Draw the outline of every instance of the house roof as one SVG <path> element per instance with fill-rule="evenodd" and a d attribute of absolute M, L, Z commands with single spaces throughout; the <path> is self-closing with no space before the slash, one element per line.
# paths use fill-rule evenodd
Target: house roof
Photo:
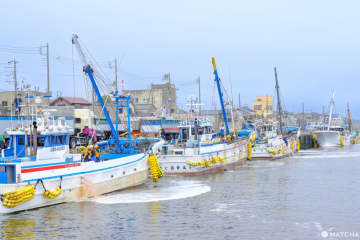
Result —
<path fill-rule="evenodd" d="M 76 104 L 85 105 L 91 105 L 91 103 L 85 99 L 84 98 L 76 97 L 59 97 L 55 99 L 49 104 L 51 105 L 57 101 L 59 100 L 63 100 L 67 102 L 72 105 Z"/>

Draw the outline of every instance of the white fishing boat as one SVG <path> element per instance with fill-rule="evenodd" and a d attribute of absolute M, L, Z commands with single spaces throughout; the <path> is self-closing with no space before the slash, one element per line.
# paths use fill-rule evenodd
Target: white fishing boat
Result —
<path fill-rule="evenodd" d="M 252 155 L 251 160 L 273 160 L 282 158 L 290 156 L 296 152 L 297 146 L 297 135 L 288 136 L 286 139 L 282 136 L 277 134 L 277 128 L 275 123 L 267 122 L 269 123 L 259 123 L 256 128 L 257 136 L 254 142 L 252 150 Z"/>
<path fill-rule="evenodd" d="M 346 134 L 345 130 L 343 126 L 342 120 L 340 117 L 334 118 L 333 117 L 333 113 L 335 101 L 335 92 L 333 92 L 330 102 L 328 121 L 327 125 L 326 127 L 322 127 L 315 131 L 314 132 L 314 137 L 317 141 L 317 145 L 321 147 L 327 147 L 344 146 L 344 144 L 349 144 L 350 142 L 350 134 Z"/>
<path fill-rule="evenodd" d="M 104 152 L 88 161 L 84 161 L 81 154 L 74 154 L 69 152 L 69 137 L 71 133 L 70 128 L 63 123 L 49 120 L 46 116 L 39 115 L 31 125 L 24 125 L 9 130 L 10 142 L 8 149 L 3 149 L 0 161 L 0 188 L 1 200 L 0 213 L 9 213 L 41 207 L 90 197 L 118 190 L 134 187 L 142 184 L 148 179 L 148 167 L 146 155 L 133 149 L 131 139 L 119 139 L 100 94 L 96 81 L 93 75 L 93 68 L 88 62 L 78 42 L 78 37 L 74 34 L 73 41 L 79 52 L 84 64 L 84 71 L 88 76 L 106 117 L 114 137 L 98 147 Z M 121 107 L 129 109 L 129 97 L 119 96 L 115 93 L 117 109 Z"/>
<path fill-rule="evenodd" d="M 153 148 L 154 153 L 158 153 L 160 166 L 166 175 L 196 175 L 220 172 L 229 169 L 233 169 L 244 164 L 247 157 L 247 146 L 248 138 L 241 138 L 233 136 L 224 140 L 224 137 L 214 133 L 212 129 L 212 123 L 206 120 L 184 121 L 179 127 L 180 132 L 179 139 L 176 141 L 168 143 L 160 142 L 155 144 Z"/>
<path fill-rule="evenodd" d="M 179 139 L 170 143 L 160 142 L 154 145 L 153 152 L 158 155 L 159 164 L 166 175 L 197 175 L 213 173 L 235 168 L 244 164 L 248 154 L 248 137 L 240 138 L 235 130 L 232 134 L 229 130 L 222 92 L 214 58 L 213 60 L 214 73 L 220 100 L 225 126 L 225 131 L 221 134 L 214 134 L 211 122 L 205 119 L 194 119 L 184 122 L 179 126 L 180 132 Z"/>
<path fill-rule="evenodd" d="M 277 126 L 277 122 L 268 121 L 262 122 L 264 121 L 259 122 L 255 125 L 256 137 L 253 146 L 251 159 L 256 160 L 272 160 L 281 158 L 289 156 L 293 154 L 299 148 L 298 137 L 298 130 L 296 135 L 292 134 L 291 136 L 286 135 L 289 132 L 287 128 L 283 126 L 283 122 L 282 117 L 283 113 L 282 108 L 280 97 L 280 89 L 278 81 L 278 77 L 276 68 L 274 68 L 275 80 L 275 87 L 277 95 L 277 107 L 278 111 L 279 127 Z M 296 128 L 292 128 L 293 133 Z"/>

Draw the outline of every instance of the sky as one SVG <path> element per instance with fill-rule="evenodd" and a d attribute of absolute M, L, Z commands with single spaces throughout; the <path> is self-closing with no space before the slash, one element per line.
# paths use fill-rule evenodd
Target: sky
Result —
<path fill-rule="evenodd" d="M 36 1 L 20 0 L 2 0 L 0 10 L 0 91 L 13 89 L 11 70 L 9 63 L 15 56 L 17 61 L 18 79 L 44 90 L 46 86 L 46 66 L 44 56 L 39 54 L 39 47 L 49 43 L 50 51 L 50 76 L 53 95 L 89 97 L 78 56 L 71 43 L 72 34 L 77 33 L 82 42 L 102 68 L 110 82 L 114 79 L 113 59 L 117 57 L 119 64 L 118 79 L 124 81 L 124 89 L 141 89 L 149 87 L 153 83 L 161 83 L 163 75 L 170 72 L 172 80 L 177 85 L 178 105 L 184 109 L 189 95 L 197 95 L 196 79 L 200 77 L 204 108 L 210 109 L 218 102 L 214 84 L 211 61 L 211 56 L 215 57 L 220 77 L 229 95 L 233 95 L 235 105 L 238 105 L 238 94 L 240 94 L 241 104 L 250 106 L 255 97 L 275 94 L 273 68 L 277 67 L 282 100 L 287 111 L 300 112 L 304 102 L 305 112 L 317 111 L 322 112 L 323 106 L 328 107 L 332 90 L 336 92 L 335 111 L 344 115 L 348 101 L 354 118 L 360 118 L 360 93 L 359 89 L 360 67 L 360 29 L 357 25 L 360 21 L 360 2 L 353 0 L 342 1 L 326 0 L 291 0 L 215 1 L 211 0 L 145 1 L 131 1 L 109 0 L 105 1 L 61 0 L 40 0 Z"/>

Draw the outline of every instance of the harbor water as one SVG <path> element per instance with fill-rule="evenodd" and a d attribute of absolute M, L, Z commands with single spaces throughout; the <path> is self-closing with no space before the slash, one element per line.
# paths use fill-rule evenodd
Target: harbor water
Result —
<path fill-rule="evenodd" d="M 165 177 L 156 183 L 148 183 L 138 188 L 110 194 L 83 201 L 67 203 L 13 214 L 0 216 L 1 239 L 170 239 L 324 239 L 323 232 L 347 232 L 353 234 L 349 239 L 359 239 L 354 234 L 360 234 L 360 146 L 352 145 L 341 149 L 305 150 L 290 158 L 274 161 L 250 161 L 247 167 L 237 170 L 212 175 L 195 177 Z"/>

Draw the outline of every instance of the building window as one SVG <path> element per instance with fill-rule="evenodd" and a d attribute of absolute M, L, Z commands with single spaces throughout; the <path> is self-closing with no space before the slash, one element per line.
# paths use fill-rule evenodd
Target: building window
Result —
<path fill-rule="evenodd" d="M 174 113 L 175 111 L 176 110 L 172 109 L 171 108 L 170 113 Z"/>
<path fill-rule="evenodd" d="M 8 106 L 8 105 L 7 101 L 2 101 L 2 106 L 4 107 Z"/>
<path fill-rule="evenodd" d="M 119 114 L 122 114 L 123 112 L 123 108 L 119 108 Z"/>
<path fill-rule="evenodd" d="M 262 110 L 262 105 L 254 105 L 254 110 Z"/>
<path fill-rule="evenodd" d="M 81 123 L 81 118 L 75 118 L 75 123 L 77 124 Z"/>
<path fill-rule="evenodd" d="M 258 97 L 257 101 L 260 102 L 263 100 L 259 98 Z"/>

